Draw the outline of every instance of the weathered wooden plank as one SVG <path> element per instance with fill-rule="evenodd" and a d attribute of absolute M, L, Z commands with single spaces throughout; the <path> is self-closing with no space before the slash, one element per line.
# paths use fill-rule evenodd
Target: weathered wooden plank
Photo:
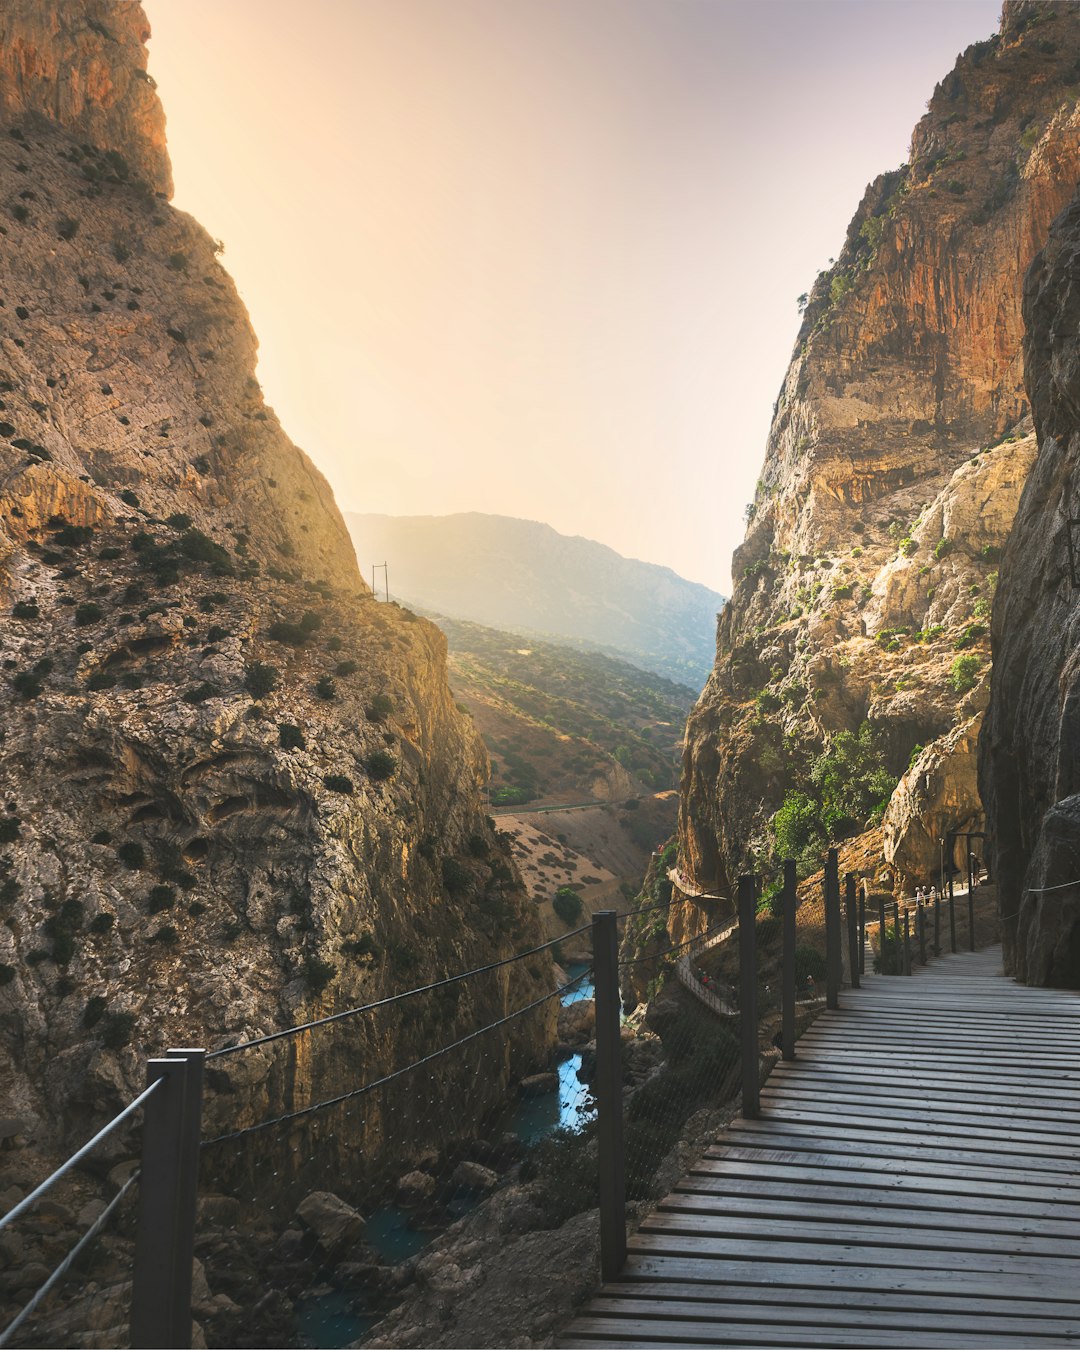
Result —
<path fill-rule="evenodd" d="M 1008 1273 L 1053 1279 L 1058 1289 L 1070 1275 L 1069 1257 L 1019 1256 L 1005 1249 L 990 1251 L 960 1251 L 947 1247 L 905 1247 L 871 1240 L 867 1233 L 852 1235 L 847 1243 L 824 1242 L 821 1236 L 768 1237 L 739 1233 L 734 1236 L 720 1233 L 658 1231 L 644 1225 L 631 1239 L 634 1251 L 663 1255 L 678 1255 L 723 1261 L 749 1256 L 765 1262 L 777 1259 L 787 1262 L 841 1264 L 853 1267 L 882 1266 L 923 1271 L 941 1269 L 946 1263 L 950 1270 L 999 1276 Z M 1057 1267 L 1057 1277 L 1048 1276 Z M 943 1250 L 948 1253 L 947 1263 L 943 1258 Z"/>
<path fill-rule="evenodd" d="M 905 1208 L 958 1209 L 971 1213 L 1022 1214 L 1070 1224 L 1080 1233 L 1080 1198 L 1069 1199 L 1053 1187 L 1013 1184 L 988 1194 L 985 1175 L 973 1180 L 951 1176 L 908 1176 L 884 1170 L 874 1173 L 839 1168 L 819 1168 L 725 1159 L 722 1163 L 703 1161 L 694 1165 L 678 1185 L 677 1190 L 711 1194 L 780 1196 L 802 1199 L 815 1203 L 828 1203 L 835 1197 L 866 1198 L 869 1203 Z"/>
<path fill-rule="evenodd" d="M 777 1289 L 870 1291 L 875 1293 L 904 1294 L 917 1299 L 962 1296 L 1009 1304 L 1063 1302 L 1075 1288 L 1050 1271 L 985 1273 L 953 1270 L 943 1264 L 923 1270 L 893 1265 L 859 1267 L 824 1260 L 818 1263 L 789 1262 L 782 1254 L 767 1262 L 738 1253 L 723 1256 L 677 1255 L 662 1251 L 638 1250 L 633 1236 L 622 1281 L 669 1280 L 713 1286 L 719 1283 L 757 1289 L 765 1300 Z"/>
<path fill-rule="evenodd" d="M 600 1287 L 597 1298 L 626 1298 L 712 1304 L 753 1309 L 786 1308 L 837 1309 L 866 1320 L 866 1310 L 923 1314 L 932 1319 L 940 1313 L 955 1316 L 985 1316 L 1020 1322 L 1047 1321 L 1073 1327 L 1080 1316 L 1080 1298 L 1038 1301 L 1029 1299 L 1016 1302 L 991 1297 L 951 1293 L 948 1288 L 928 1288 L 918 1300 L 913 1300 L 910 1290 L 899 1291 L 886 1288 L 853 1288 L 845 1271 L 844 1284 L 809 1287 L 778 1285 L 771 1286 L 767 1303 L 763 1303 L 761 1286 L 735 1283 L 696 1283 L 675 1279 L 624 1279 Z"/>
<path fill-rule="evenodd" d="M 991 1134 L 983 1129 L 967 1131 L 939 1123 L 934 1130 L 921 1129 L 913 1122 L 881 1123 L 865 1119 L 856 1123 L 846 1116 L 809 1110 L 784 1110 L 756 1122 L 739 1120 L 738 1131 L 749 1133 L 754 1123 L 790 1139 L 814 1141 L 817 1148 L 824 1148 L 831 1142 L 855 1144 L 885 1160 L 895 1157 L 897 1148 L 913 1150 L 917 1157 L 931 1157 L 942 1153 L 942 1162 L 957 1154 L 983 1155 L 999 1154 L 1003 1165 L 1015 1164 L 1014 1160 L 1021 1159 L 1024 1170 L 1048 1170 L 1071 1176 L 1077 1171 L 1072 1150 L 1055 1148 L 1047 1136 L 1030 1136 L 1011 1140 L 1004 1131 Z M 821 1132 L 814 1140 L 814 1129 Z"/>
<path fill-rule="evenodd" d="M 888 1192 L 869 1192 L 855 1188 L 814 1193 L 816 1188 L 779 1183 L 751 1182 L 747 1189 L 732 1188 L 719 1183 L 707 1185 L 684 1181 L 659 1207 L 666 1210 L 688 1209 L 696 1212 L 774 1218 L 812 1219 L 819 1223 L 863 1223 L 869 1225 L 907 1225 L 916 1229 L 926 1227 L 947 1230 L 973 1230 L 989 1234 L 1040 1234 L 1070 1241 L 1080 1239 L 1080 1224 L 1075 1216 L 1057 1219 L 1047 1214 L 1048 1206 L 983 1205 L 967 1209 L 957 1197 L 922 1195 L 914 1205 L 910 1195 L 900 1197 Z"/>
<path fill-rule="evenodd" d="M 936 1303 L 932 1309 L 907 1303 L 890 1306 L 881 1302 L 857 1305 L 842 1303 L 804 1305 L 776 1301 L 763 1306 L 756 1292 L 757 1304 L 749 1304 L 721 1297 L 710 1301 L 663 1296 L 645 1297 L 631 1285 L 615 1294 L 602 1292 L 591 1302 L 588 1317 L 675 1321 L 707 1321 L 714 1325 L 769 1325 L 859 1328 L 865 1336 L 870 1306 L 875 1327 L 912 1332 L 953 1332 L 1010 1337 L 1014 1343 L 1025 1338 L 1080 1337 L 1080 1321 L 1075 1317 L 1034 1318 L 1028 1313 L 987 1313 L 985 1302 L 969 1301 L 969 1306 L 959 1311 Z"/>
<path fill-rule="evenodd" d="M 986 1254 L 999 1258 L 1002 1252 L 1044 1257 L 1052 1261 L 1080 1259 L 1080 1241 L 1035 1234 L 1010 1234 L 1005 1242 L 1000 1233 L 986 1230 L 950 1229 L 921 1224 L 822 1221 L 812 1214 L 789 1218 L 763 1210 L 754 1216 L 732 1215 L 697 1209 L 688 1203 L 692 1197 L 684 1197 L 685 1203 L 666 1203 L 644 1219 L 638 1232 L 686 1235 L 707 1239 L 715 1235 L 725 1240 L 736 1236 L 752 1242 L 779 1243 L 815 1242 L 820 1247 L 858 1248 L 865 1242 L 905 1257 L 914 1251 L 921 1254 L 947 1252 L 952 1262 L 964 1254 Z"/>
<path fill-rule="evenodd" d="M 1008 1104 L 996 1105 L 967 1098 L 950 1100 L 929 1094 L 903 1094 L 895 1091 L 878 1093 L 834 1090 L 829 1093 L 818 1091 L 812 1083 L 771 1087 L 771 1079 L 761 1091 L 764 1111 L 766 1099 L 770 1104 L 770 1115 L 785 1112 L 791 1107 L 801 1110 L 810 1107 L 851 1120 L 858 1116 L 883 1117 L 892 1121 L 902 1118 L 951 1124 L 957 1121 L 981 1129 L 1000 1129 L 1008 1122 L 1015 1122 L 1009 1133 L 1012 1138 L 1044 1134 L 1080 1141 L 1080 1112 L 1041 1106 L 1026 1120 L 1017 1117 L 1015 1109 Z"/>
<path fill-rule="evenodd" d="M 612 1341 L 625 1345 L 666 1344 L 773 1347 L 867 1347 L 868 1328 L 818 1327 L 808 1323 L 758 1326 L 753 1324 L 655 1320 L 621 1317 L 612 1319 L 592 1316 L 580 1318 L 572 1324 L 562 1344 L 567 1345 Z M 984 1350 L 988 1345 L 1017 1346 L 1015 1334 L 974 1333 L 942 1330 L 934 1334 L 932 1345 L 945 1347 L 969 1347 L 973 1350 Z M 909 1330 L 874 1327 L 872 1345 L 911 1350 L 913 1333 Z"/>

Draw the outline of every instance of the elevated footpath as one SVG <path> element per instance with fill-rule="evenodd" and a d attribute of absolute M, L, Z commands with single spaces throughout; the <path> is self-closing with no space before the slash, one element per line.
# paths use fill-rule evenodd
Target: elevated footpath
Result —
<path fill-rule="evenodd" d="M 839 1010 L 823 1012 L 797 1043 L 795 1061 L 778 1063 L 761 1092 L 761 1118 L 735 1120 L 630 1239 L 629 1259 L 618 1280 L 605 1284 L 565 1333 L 560 1345 L 819 1347 L 1011 1347 L 1080 1342 L 1080 992 L 1026 988 L 1001 975 L 1000 947 L 940 958 L 907 978 L 867 975 L 860 990 L 844 990 Z"/>

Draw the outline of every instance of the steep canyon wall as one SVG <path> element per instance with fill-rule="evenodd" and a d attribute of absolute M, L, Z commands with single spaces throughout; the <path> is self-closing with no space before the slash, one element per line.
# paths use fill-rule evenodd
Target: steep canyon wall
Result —
<path fill-rule="evenodd" d="M 256 339 L 208 234 L 170 204 L 163 114 L 146 71 L 146 16 L 129 0 L 0 3 L 0 604 L 4 609 L 0 713 L 0 1113 L 22 1116 L 32 1137 L 59 1147 L 81 1139 L 141 1086 L 143 1056 L 174 1044 L 221 1044 L 365 1002 L 535 943 L 540 933 L 513 867 L 482 811 L 483 747 L 447 687 L 445 639 L 433 625 L 370 597 L 327 483 L 280 427 L 255 378 Z M 552 988 L 546 956 L 398 1016 L 223 1062 L 208 1103 L 207 1131 L 232 1128 L 355 1086 Z M 484 1076 L 445 1064 L 440 1082 L 463 1130 L 545 1051 L 555 1008 L 513 1027 L 488 1058 Z M 327 1132 L 322 1162 L 348 1161 L 350 1146 L 385 1138 L 374 1112 Z M 406 1155 L 418 1143 L 399 1127 L 393 1145 Z"/>
<path fill-rule="evenodd" d="M 724 889 L 768 847 L 768 821 L 791 789 L 806 786 L 813 759 L 834 735 L 868 724 L 885 773 L 900 781 L 884 815 L 884 858 L 902 884 L 936 879 L 940 839 L 948 828 L 978 829 L 985 821 L 976 783 L 976 742 L 988 695 L 990 614 L 999 560 L 1036 449 L 1023 381 L 1021 294 L 1023 275 L 1080 177 L 1080 13 L 1074 5 L 1008 3 L 999 34 L 971 46 L 937 87 L 912 138 L 909 163 L 869 185 L 833 269 L 819 276 L 807 298 L 798 343 L 780 393 L 745 540 L 735 555 L 735 591 L 719 623 L 716 667 L 687 727 L 679 837 L 683 870 L 701 887 Z"/>

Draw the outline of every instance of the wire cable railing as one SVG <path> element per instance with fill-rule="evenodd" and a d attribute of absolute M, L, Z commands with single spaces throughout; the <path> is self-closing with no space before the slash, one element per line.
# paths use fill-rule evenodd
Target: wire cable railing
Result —
<path fill-rule="evenodd" d="M 933 946 L 917 907 L 875 911 L 877 896 L 853 877 L 841 879 L 833 850 L 820 882 L 800 891 L 790 862 L 778 889 L 763 896 L 755 877 L 739 878 L 737 914 L 716 920 L 711 904 L 726 897 L 674 891 L 669 899 L 623 913 L 608 911 L 559 938 L 382 998 L 210 1051 L 175 1051 L 149 1064 L 147 1089 L 1 1219 L 0 1230 L 16 1223 L 59 1180 L 81 1166 L 100 1141 L 144 1110 L 141 1163 L 1 1335 L 12 1345 L 132 1195 L 139 1195 L 132 1301 L 133 1343 L 186 1344 L 192 1327 L 191 1271 L 196 1237 L 207 1280 L 199 1317 L 209 1346 L 255 1342 L 263 1328 L 251 1320 L 268 1288 L 286 1298 L 300 1338 L 303 1306 L 338 1293 L 372 1320 L 394 1303 L 425 1245 L 513 1179 L 532 1188 L 545 1224 L 599 1207 L 604 1274 L 617 1270 L 625 1253 L 627 1204 L 649 1204 L 673 1184 L 679 1148 L 718 1120 L 717 1112 L 741 1092 L 743 1115 L 757 1115 L 762 1051 L 772 1041 L 790 1058 L 796 1021 L 858 984 L 861 970 L 892 943 L 898 973 Z M 555 984 L 548 956 L 560 941 L 592 935 L 592 959 Z M 618 923 L 664 912 L 673 917 L 645 925 L 620 959 Z M 182 1270 L 188 1275 L 165 1294 L 145 1277 L 150 1268 Z M 622 998 L 648 981 L 646 1010 L 624 1021 Z M 202 1138 L 203 1062 L 217 1131 Z"/>

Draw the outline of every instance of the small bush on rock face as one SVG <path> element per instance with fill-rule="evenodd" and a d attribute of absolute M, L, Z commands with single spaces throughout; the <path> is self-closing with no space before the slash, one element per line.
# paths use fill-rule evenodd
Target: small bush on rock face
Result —
<path fill-rule="evenodd" d="M 32 600 L 20 600 L 13 605 L 12 612 L 13 617 L 20 619 L 31 620 L 39 617 L 39 608 L 37 602 Z"/>
<path fill-rule="evenodd" d="M 347 660 L 338 663 L 335 669 L 335 675 L 339 677 L 346 677 L 355 673 L 359 668 L 358 662 L 351 660 Z"/>
<path fill-rule="evenodd" d="M 254 662 L 246 668 L 245 686 L 254 699 L 259 699 L 267 695 L 277 686 L 279 679 L 279 670 L 272 665 L 261 662 Z"/>
<path fill-rule="evenodd" d="M 973 653 L 955 657 L 950 669 L 949 682 L 954 692 L 961 694 L 970 690 L 976 683 L 982 662 L 980 657 Z"/>
<path fill-rule="evenodd" d="M 279 725 L 279 743 L 282 749 L 306 749 L 305 739 L 300 729 L 292 724 L 284 723 Z"/>
<path fill-rule="evenodd" d="M 315 693 L 318 698 L 326 701 L 330 701 L 336 698 L 337 692 L 335 683 L 332 677 L 328 676 L 323 676 L 317 682 L 315 686 Z"/>
<path fill-rule="evenodd" d="M 9 843 L 19 839 L 21 822 L 17 816 L 9 815 L 0 817 L 0 843 Z"/>
<path fill-rule="evenodd" d="M 0 963 L 0 987 L 9 984 L 14 980 L 16 972 L 14 967 L 7 964 Z"/>
<path fill-rule="evenodd" d="M 117 1050 L 129 1045 L 136 1020 L 133 1014 L 125 1012 L 107 1014 L 103 1021 L 101 1037 L 106 1048 Z"/>
<path fill-rule="evenodd" d="M 197 705 L 219 695 L 218 687 L 209 682 L 204 682 L 188 690 L 182 697 L 185 702 L 192 705 Z"/>
<path fill-rule="evenodd" d="M 349 795 L 354 793 L 354 784 L 347 776 L 336 774 L 330 774 L 323 777 L 323 784 L 333 792 Z"/>
<path fill-rule="evenodd" d="M 390 779 L 397 770 L 397 759 L 386 751 L 377 750 L 369 754 L 365 760 L 365 767 L 370 778 L 376 781 L 384 781 Z"/>
<path fill-rule="evenodd" d="M 305 963 L 304 974 L 305 984 L 309 993 L 313 996 L 317 996 L 324 991 L 334 978 L 334 967 L 328 963 L 317 958 L 309 957 Z"/>
<path fill-rule="evenodd" d="M 88 626 L 99 622 L 104 616 L 102 609 L 95 602 L 84 602 L 77 606 L 75 612 L 75 626 Z"/>
<path fill-rule="evenodd" d="M 455 858 L 447 858 L 442 861 L 441 870 L 443 885 L 452 897 L 456 897 L 466 893 L 471 883 L 471 876 L 467 868 Z"/>
<path fill-rule="evenodd" d="M 122 502 L 137 509 L 140 504 L 140 500 L 137 494 L 132 489 L 124 489 L 119 495 Z"/>
<path fill-rule="evenodd" d="M 377 694 L 365 710 L 365 714 L 370 721 L 377 722 L 382 722 L 394 712 L 394 701 L 386 694 Z"/>
<path fill-rule="evenodd" d="M 87 1001 L 83 1016 L 83 1025 L 87 1028 L 92 1028 L 100 1021 L 107 1008 L 107 999 L 99 995 L 94 995 Z"/>
<path fill-rule="evenodd" d="M 29 700 L 37 698 L 43 691 L 44 686 L 39 678 L 33 672 L 20 672 L 12 678 L 12 689 L 23 698 Z"/>
<path fill-rule="evenodd" d="M 172 908 L 175 902 L 175 895 L 171 887 L 164 885 L 157 885 L 151 888 L 148 897 L 148 907 L 150 913 L 155 913 Z"/>
<path fill-rule="evenodd" d="M 110 912 L 103 912 L 95 916 L 89 925 L 89 930 L 92 934 L 101 935 L 111 930 L 115 922 L 115 916 Z"/>
<path fill-rule="evenodd" d="M 553 909 L 558 918 L 568 926 L 576 922 L 581 918 L 583 911 L 583 903 L 579 895 L 571 887 L 563 886 L 558 888 L 553 899 Z"/>
<path fill-rule="evenodd" d="M 117 848 L 117 857 L 127 870 L 140 870 L 145 864 L 145 851 L 141 843 L 134 841 L 126 841 Z"/>

